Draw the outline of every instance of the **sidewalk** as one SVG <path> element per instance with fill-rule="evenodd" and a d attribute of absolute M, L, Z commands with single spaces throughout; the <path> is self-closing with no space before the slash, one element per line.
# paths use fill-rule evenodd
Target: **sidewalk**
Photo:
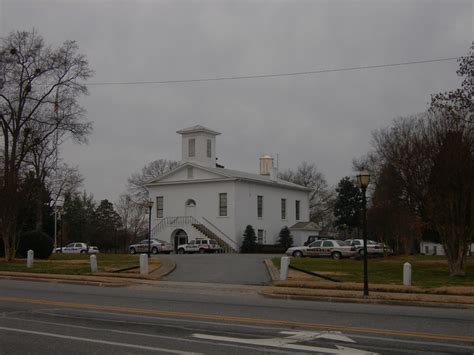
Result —
<path fill-rule="evenodd" d="M 278 298 L 338 302 L 348 302 L 381 304 L 404 305 L 437 307 L 458 308 L 474 308 L 474 287 L 449 287 L 434 289 L 424 289 L 412 286 L 384 285 L 373 284 L 369 286 L 369 297 L 363 296 L 363 285 L 359 283 L 341 283 L 326 281 L 319 281 L 316 277 L 311 280 L 297 280 L 297 279 L 282 281 L 279 280 L 279 271 L 270 260 L 266 260 L 265 264 L 272 278 L 272 283 L 273 287 L 263 290 L 259 293 L 267 297 Z M 290 271 L 290 275 L 298 275 Z"/>

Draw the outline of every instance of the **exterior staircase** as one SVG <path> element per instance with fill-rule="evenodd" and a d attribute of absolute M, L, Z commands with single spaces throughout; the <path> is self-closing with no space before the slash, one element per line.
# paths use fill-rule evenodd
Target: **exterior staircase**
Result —
<path fill-rule="evenodd" d="M 192 224 L 193 227 L 208 238 L 216 240 L 217 244 L 221 247 L 224 253 L 235 253 L 235 250 L 226 243 L 213 232 L 203 224 L 202 224 L 196 223 L 198 224 Z"/>
<path fill-rule="evenodd" d="M 214 239 L 222 249 L 224 253 L 234 253 L 238 251 L 230 244 L 235 244 L 226 234 L 221 231 L 208 220 L 203 217 L 206 223 L 212 226 L 220 235 L 219 237 L 218 233 L 214 232 L 208 227 L 204 224 L 192 216 L 178 216 L 174 217 L 165 217 L 152 229 L 151 234 L 151 238 L 158 238 L 159 234 L 163 231 L 168 228 L 179 228 L 187 225 L 191 225 L 195 229 L 207 238 Z"/>

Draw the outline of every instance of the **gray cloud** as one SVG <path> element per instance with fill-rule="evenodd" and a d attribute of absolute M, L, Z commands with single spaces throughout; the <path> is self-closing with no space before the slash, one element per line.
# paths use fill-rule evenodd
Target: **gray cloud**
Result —
<path fill-rule="evenodd" d="M 472 40 L 472 1 L 202 1 L 62 1 L 2 0 L 0 4 L 0 29 L 2 36 L 12 30 L 37 28 L 49 44 L 58 44 L 67 39 L 76 39 L 82 52 L 88 56 L 95 75 L 91 82 L 165 80 L 302 71 L 458 56 L 466 53 Z M 388 125 L 393 118 L 426 110 L 430 94 L 459 86 L 455 61 L 410 66 L 293 77 L 180 84 L 124 86 L 90 86 L 90 95 L 82 101 L 95 127 L 88 146 L 65 145 L 63 156 L 69 163 L 78 165 L 85 178 L 85 188 L 99 199 L 108 198 L 114 201 L 124 189 L 127 177 L 146 163 L 157 158 L 180 159 L 180 142 L 175 130 L 196 124 L 201 124 L 224 133 L 218 137 L 217 151 L 220 162 L 231 168 L 257 172 L 260 153 L 278 153 L 281 168 L 294 168 L 303 160 L 315 163 L 332 184 L 351 172 L 351 159 L 367 152 L 370 146 L 370 131 Z"/>

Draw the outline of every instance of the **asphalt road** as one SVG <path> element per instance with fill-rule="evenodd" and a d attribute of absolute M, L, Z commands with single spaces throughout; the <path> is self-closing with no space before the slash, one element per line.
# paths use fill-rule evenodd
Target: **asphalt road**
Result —
<path fill-rule="evenodd" d="M 416 353 L 427 354 L 474 353 L 474 310 L 408 307 L 270 299 L 265 298 L 255 293 L 262 287 L 189 283 L 160 282 L 153 285 L 116 288 L 6 280 L 0 280 L 0 354 L 62 354 L 66 353 L 89 354 L 129 354 L 154 352 L 158 353 L 253 354 L 269 353 L 390 354 Z"/>
<path fill-rule="evenodd" d="M 279 255 L 257 254 L 187 254 L 183 255 L 174 255 L 160 256 L 160 258 L 169 258 L 175 262 L 177 266 L 175 271 L 163 279 L 168 281 L 201 282 L 232 284 L 257 285 L 268 284 L 271 280 L 263 261 Z"/>

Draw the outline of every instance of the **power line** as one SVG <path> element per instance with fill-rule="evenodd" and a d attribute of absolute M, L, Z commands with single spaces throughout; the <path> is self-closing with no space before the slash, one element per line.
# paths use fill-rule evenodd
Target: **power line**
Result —
<path fill-rule="evenodd" d="M 266 74 L 256 75 L 236 76 L 209 78 L 192 79 L 172 80 L 150 81 L 111 82 L 102 82 L 90 83 L 86 85 L 93 86 L 120 85 L 138 85 L 161 84 L 191 83 L 196 82 L 222 81 L 227 80 L 238 80 L 249 79 L 268 78 L 277 77 L 294 76 L 311 75 L 325 73 L 350 71 L 361 70 L 409 65 L 430 63 L 457 60 L 459 57 L 451 57 L 449 58 L 445 58 L 428 60 L 414 61 L 387 64 L 351 67 L 331 69 L 325 69 L 312 71 L 292 72 L 286 73 Z"/>

